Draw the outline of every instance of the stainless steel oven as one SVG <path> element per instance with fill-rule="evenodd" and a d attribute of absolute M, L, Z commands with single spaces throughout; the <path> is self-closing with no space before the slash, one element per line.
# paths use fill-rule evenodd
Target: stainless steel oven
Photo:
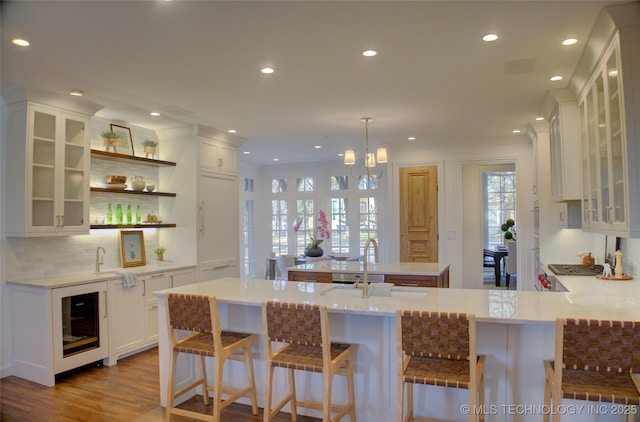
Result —
<path fill-rule="evenodd" d="M 54 370 L 56 374 L 104 359 L 108 357 L 107 282 L 92 283 L 55 289 L 52 290 Z"/>

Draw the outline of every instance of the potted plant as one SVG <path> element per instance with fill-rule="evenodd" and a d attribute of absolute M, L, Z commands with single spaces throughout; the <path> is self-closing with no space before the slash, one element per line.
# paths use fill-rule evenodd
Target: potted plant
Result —
<path fill-rule="evenodd" d="M 105 151 L 107 151 L 107 153 L 112 146 L 113 148 L 113 152 L 116 153 L 117 151 L 117 142 L 121 135 L 119 133 L 112 131 L 106 131 L 101 133 L 101 137 L 103 138 L 103 146 L 105 147 Z"/>
<path fill-rule="evenodd" d="M 153 158 L 154 158 L 156 152 L 156 148 L 158 144 L 158 142 L 153 140 L 147 139 L 143 142 L 143 145 L 145 154 L 145 158 L 149 158 L 150 155 L 152 159 Z"/>
<path fill-rule="evenodd" d="M 511 240 L 515 241 L 516 239 L 516 235 L 515 222 L 512 218 L 508 218 L 505 223 L 501 225 L 501 229 L 504 233 L 504 239 L 507 240 Z"/>
<path fill-rule="evenodd" d="M 157 247 L 153 250 L 157 257 L 158 262 L 159 261 L 163 261 L 164 255 L 165 250 L 166 252 L 166 248 L 164 247 Z"/>

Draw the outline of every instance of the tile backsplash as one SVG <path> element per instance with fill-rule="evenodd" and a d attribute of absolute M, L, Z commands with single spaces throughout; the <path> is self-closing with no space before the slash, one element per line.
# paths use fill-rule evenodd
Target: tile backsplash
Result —
<path fill-rule="evenodd" d="M 119 239 L 119 230 L 93 230 L 90 235 L 81 235 L 61 237 L 41 238 L 5 238 L 5 244 L 2 249 L 5 256 L 7 280 L 31 279 L 46 276 L 53 276 L 76 272 L 95 271 L 96 252 L 97 246 L 103 246 L 106 250 L 103 269 L 121 267 Z M 158 244 L 158 229 L 143 229 L 147 263 L 156 259 L 153 250 Z"/>

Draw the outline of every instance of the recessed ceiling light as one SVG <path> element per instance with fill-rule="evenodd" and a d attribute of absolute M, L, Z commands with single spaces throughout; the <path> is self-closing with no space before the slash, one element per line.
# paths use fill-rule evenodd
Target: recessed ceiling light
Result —
<path fill-rule="evenodd" d="M 550 80 L 556 82 L 554 81 L 559 81 L 563 79 L 563 77 L 558 75 L 556 75 L 551 77 L 550 76 Z"/>
<path fill-rule="evenodd" d="M 279 160 L 279 158 L 273 158 L 274 163 L 275 162 L 278 162 Z"/>
<path fill-rule="evenodd" d="M 544 119 L 544 117 L 539 116 L 534 119 L 537 121 L 543 121 Z"/>
<path fill-rule="evenodd" d="M 234 134 L 238 132 L 234 129 L 230 129 L 229 128 L 228 133 Z"/>
<path fill-rule="evenodd" d="M 243 154 L 248 155 L 250 155 L 250 151 L 244 151 Z"/>
<path fill-rule="evenodd" d="M 316 149 L 320 149 L 323 147 L 319 145 L 315 145 L 314 148 Z"/>
<path fill-rule="evenodd" d="M 344 153 L 340 153 L 339 152 L 338 157 L 343 157 L 344 155 Z"/>
<path fill-rule="evenodd" d="M 158 112 L 151 112 L 150 115 L 156 117 L 160 116 L 160 113 Z"/>
<path fill-rule="evenodd" d="M 264 74 L 272 74 L 276 71 L 274 69 L 269 67 L 264 67 L 266 68 L 262 68 L 261 71 Z"/>
<path fill-rule="evenodd" d="M 412 136 L 407 138 L 409 139 L 407 140 L 411 141 L 415 141 L 416 139 L 417 138 Z"/>
<path fill-rule="evenodd" d="M 17 46 L 24 47 L 30 46 L 30 42 L 26 40 L 22 39 L 14 39 L 13 38 L 12 43 Z"/>
<path fill-rule="evenodd" d="M 517 129 L 516 129 L 511 132 L 515 134 L 521 133 L 521 130 Z"/>
<path fill-rule="evenodd" d="M 84 92 L 84 91 L 78 89 L 74 89 L 69 92 L 70 95 L 75 96 L 83 96 Z"/>
<path fill-rule="evenodd" d="M 569 46 L 574 45 L 577 43 L 577 39 L 573 38 L 569 38 L 562 41 L 562 45 Z"/>
<path fill-rule="evenodd" d="M 488 33 L 488 34 L 483 35 L 482 40 L 488 42 L 494 41 L 498 39 L 498 35 L 492 33 Z"/>
<path fill-rule="evenodd" d="M 377 52 L 375 50 L 367 49 L 369 50 L 364 50 L 362 53 L 363 56 L 368 57 L 372 57 L 377 55 Z"/>

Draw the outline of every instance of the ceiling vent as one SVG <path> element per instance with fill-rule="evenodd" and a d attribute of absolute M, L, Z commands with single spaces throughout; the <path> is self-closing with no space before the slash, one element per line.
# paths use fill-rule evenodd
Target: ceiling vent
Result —
<path fill-rule="evenodd" d="M 528 59 L 509 61 L 505 62 L 504 67 L 504 72 L 506 75 L 525 74 L 532 73 L 534 68 L 535 62 L 536 59 L 532 58 Z"/>

